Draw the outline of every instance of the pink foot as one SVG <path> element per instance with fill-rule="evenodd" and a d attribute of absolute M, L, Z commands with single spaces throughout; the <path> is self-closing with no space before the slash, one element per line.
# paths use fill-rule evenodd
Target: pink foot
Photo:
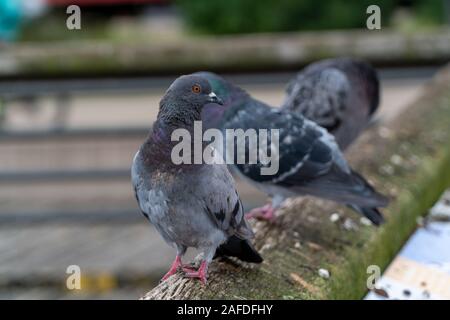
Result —
<path fill-rule="evenodd" d="M 260 220 L 264 220 L 272 222 L 276 219 L 275 213 L 275 209 L 270 205 L 272 204 L 268 204 L 264 206 L 259 208 L 255 208 L 245 215 L 247 219 L 250 219 L 255 218 Z"/>
<path fill-rule="evenodd" d="M 172 264 L 168 272 L 163 276 L 162 281 L 164 281 L 166 280 L 171 276 L 176 273 L 179 267 L 183 265 L 182 264 L 181 257 L 177 255 L 176 258 Z"/>
<path fill-rule="evenodd" d="M 194 268 L 188 265 L 183 265 L 182 268 L 183 272 L 188 273 L 196 272 L 197 270 Z"/>
<path fill-rule="evenodd" d="M 194 270 L 189 268 L 183 268 L 184 271 L 185 269 L 185 276 L 187 277 L 194 278 L 199 278 L 203 285 L 206 285 L 207 279 L 206 280 L 208 265 L 209 264 L 205 261 L 203 261 L 200 266 L 198 270 Z"/>

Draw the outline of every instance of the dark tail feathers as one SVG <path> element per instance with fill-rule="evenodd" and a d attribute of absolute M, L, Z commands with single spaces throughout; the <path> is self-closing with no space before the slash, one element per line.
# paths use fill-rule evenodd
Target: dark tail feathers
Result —
<path fill-rule="evenodd" d="M 383 215 L 376 206 L 384 207 L 388 205 L 389 201 L 388 198 L 381 194 L 376 191 L 361 175 L 354 171 L 352 171 L 353 178 L 357 180 L 360 185 L 366 187 L 364 188 L 368 191 L 367 198 L 375 202 L 373 208 L 372 206 L 348 205 L 353 209 L 363 215 L 370 220 L 373 224 L 377 226 L 381 225 L 385 221 Z"/>
<path fill-rule="evenodd" d="M 349 207 L 360 213 L 370 220 L 374 225 L 378 226 L 385 222 L 385 220 L 381 212 L 376 207 L 372 208 L 365 207 L 361 207 L 354 205 L 349 205 Z"/>
<path fill-rule="evenodd" d="M 241 239 L 236 236 L 231 236 L 227 241 L 218 248 L 217 248 L 214 259 L 221 256 L 229 256 L 236 257 L 241 260 L 247 262 L 256 263 L 260 263 L 264 260 L 252 245 L 249 240 L 245 239 Z"/>
<path fill-rule="evenodd" d="M 366 198 L 368 202 L 373 202 L 373 206 L 380 207 L 385 207 L 388 205 L 389 201 L 387 197 L 379 193 L 368 183 L 364 177 L 363 177 L 358 173 L 352 170 L 352 176 L 356 184 L 364 188 L 365 191 L 362 192 Z"/>

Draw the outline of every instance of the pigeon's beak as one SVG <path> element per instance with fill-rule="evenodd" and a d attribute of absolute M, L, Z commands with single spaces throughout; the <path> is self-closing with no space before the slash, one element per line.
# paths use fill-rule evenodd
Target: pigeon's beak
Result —
<path fill-rule="evenodd" d="M 218 97 L 217 96 L 214 92 L 211 92 L 209 95 L 209 102 L 219 104 L 219 105 L 223 105 L 223 101 Z"/>

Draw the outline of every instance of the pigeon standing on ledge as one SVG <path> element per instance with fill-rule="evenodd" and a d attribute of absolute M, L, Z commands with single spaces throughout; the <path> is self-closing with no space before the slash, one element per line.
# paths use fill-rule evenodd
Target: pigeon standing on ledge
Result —
<path fill-rule="evenodd" d="M 155 227 L 165 241 L 177 249 L 177 256 L 170 269 L 163 278 L 163 281 L 182 268 L 187 277 L 195 277 L 206 283 L 208 265 L 215 255 L 225 255 L 234 256 L 244 261 L 259 263 L 263 260 L 248 240 L 253 237 L 253 233 L 245 220 L 242 205 L 234 185 L 233 179 L 225 165 L 211 164 L 174 164 L 171 158 L 172 149 L 176 143 L 171 141 L 171 135 L 174 130 L 181 128 L 185 129 L 192 134 L 194 122 L 201 120 L 201 113 L 203 106 L 209 103 L 222 103 L 212 91 L 208 81 L 198 76 L 181 76 L 171 85 L 160 103 L 160 110 L 152 131 L 135 156 L 132 167 L 132 182 L 138 203 L 143 214 Z M 203 254 L 203 259 L 198 270 L 193 270 L 182 265 L 181 259 L 188 247 L 198 248 Z"/>
<path fill-rule="evenodd" d="M 350 168 L 340 150 L 333 136 L 326 130 L 297 112 L 285 108 L 275 109 L 253 98 L 243 90 L 215 74 L 207 72 L 201 72 L 196 74 L 207 78 L 213 89 L 224 101 L 222 109 L 210 104 L 205 107 L 202 113 L 203 124 L 205 128 L 235 129 L 279 129 L 279 171 L 274 175 L 261 175 L 261 162 L 254 164 L 231 164 L 232 171 L 272 197 L 272 203 L 260 208 L 253 209 L 247 216 L 270 220 L 275 219 L 275 212 L 286 198 L 302 195 L 310 195 L 331 200 L 345 204 L 367 217 L 373 224 L 378 225 L 384 221 L 383 217 L 378 208 L 386 206 L 388 202 L 384 196 L 376 192 L 366 180 Z M 246 155 L 250 151 L 247 146 Z"/>
<path fill-rule="evenodd" d="M 344 150 L 353 142 L 368 125 L 379 104 L 380 97 L 379 80 L 375 69 L 364 61 L 348 58 L 339 58 L 319 61 L 308 66 L 288 83 L 285 100 L 281 108 L 289 111 L 298 113 L 327 129 L 335 138 L 340 148 Z"/>

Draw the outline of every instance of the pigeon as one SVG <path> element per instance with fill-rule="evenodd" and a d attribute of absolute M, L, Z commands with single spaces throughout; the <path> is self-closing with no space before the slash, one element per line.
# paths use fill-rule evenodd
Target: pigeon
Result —
<path fill-rule="evenodd" d="M 235 160 L 230 166 L 232 172 L 272 197 L 272 202 L 264 207 L 251 210 L 247 217 L 255 217 L 267 220 L 273 221 L 275 217 L 275 212 L 281 205 L 286 198 L 304 195 L 309 195 L 331 200 L 345 204 L 366 217 L 375 225 L 380 225 L 384 220 L 382 215 L 378 208 L 386 206 L 388 202 L 387 198 L 375 191 L 373 187 L 359 174 L 350 168 L 341 151 L 333 135 L 324 128 L 295 111 L 291 111 L 286 108 L 277 109 L 253 98 L 243 90 L 215 74 L 207 72 L 195 73 L 204 77 L 209 80 L 213 89 L 223 101 L 223 106 L 220 110 L 215 106 L 209 104 L 205 106 L 202 112 L 202 118 L 205 128 L 232 129 L 239 129 L 246 130 L 275 129 L 279 130 L 279 139 L 278 152 L 279 170 L 273 175 L 261 175 L 261 169 L 264 165 L 259 158 L 256 164 L 248 162 L 240 164 Z M 249 148 L 246 143 L 246 157 L 249 153 Z"/>
<path fill-rule="evenodd" d="M 151 132 L 134 157 L 131 171 L 132 183 L 137 201 L 143 214 L 154 226 L 166 242 L 176 248 L 177 252 L 176 258 L 162 280 L 166 280 L 181 268 L 187 277 L 199 278 L 206 285 L 208 265 L 215 256 L 234 256 L 244 261 L 258 263 L 262 262 L 262 258 L 250 243 L 253 233 L 244 216 L 242 203 L 236 190 L 232 177 L 225 164 L 196 164 L 184 163 L 176 164 L 172 159 L 172 150 L 177 142 L 171 141 L 171 134 L 179 128 L 192 134 L 195 121 L 200 121 L 202 107 L 208 103 L 221 104 L 220 99 L 216 96 L 207 80 L 198 76 L 190 75 L 177 78 L 168 89 L 161 101 L 158 116 Z M 182 265 L 182 258 L 189 246 L 199 249 L 203 255 L 201 264 L 197 270 Z"/>
<path fill-rule="evenodd" d="M 333 134 L 341 150 L 345 150 L 360 134 L 368 125 L 379 104 L 380 98 L 379 80 L 375 69 L 365 61 L 349 58 L 338 58 L 319 61 L 308 66 L 289 82 L 286 91 L 286 96 L 281 108 L 292 112 L 296 112 L 313 121 Z"/>

